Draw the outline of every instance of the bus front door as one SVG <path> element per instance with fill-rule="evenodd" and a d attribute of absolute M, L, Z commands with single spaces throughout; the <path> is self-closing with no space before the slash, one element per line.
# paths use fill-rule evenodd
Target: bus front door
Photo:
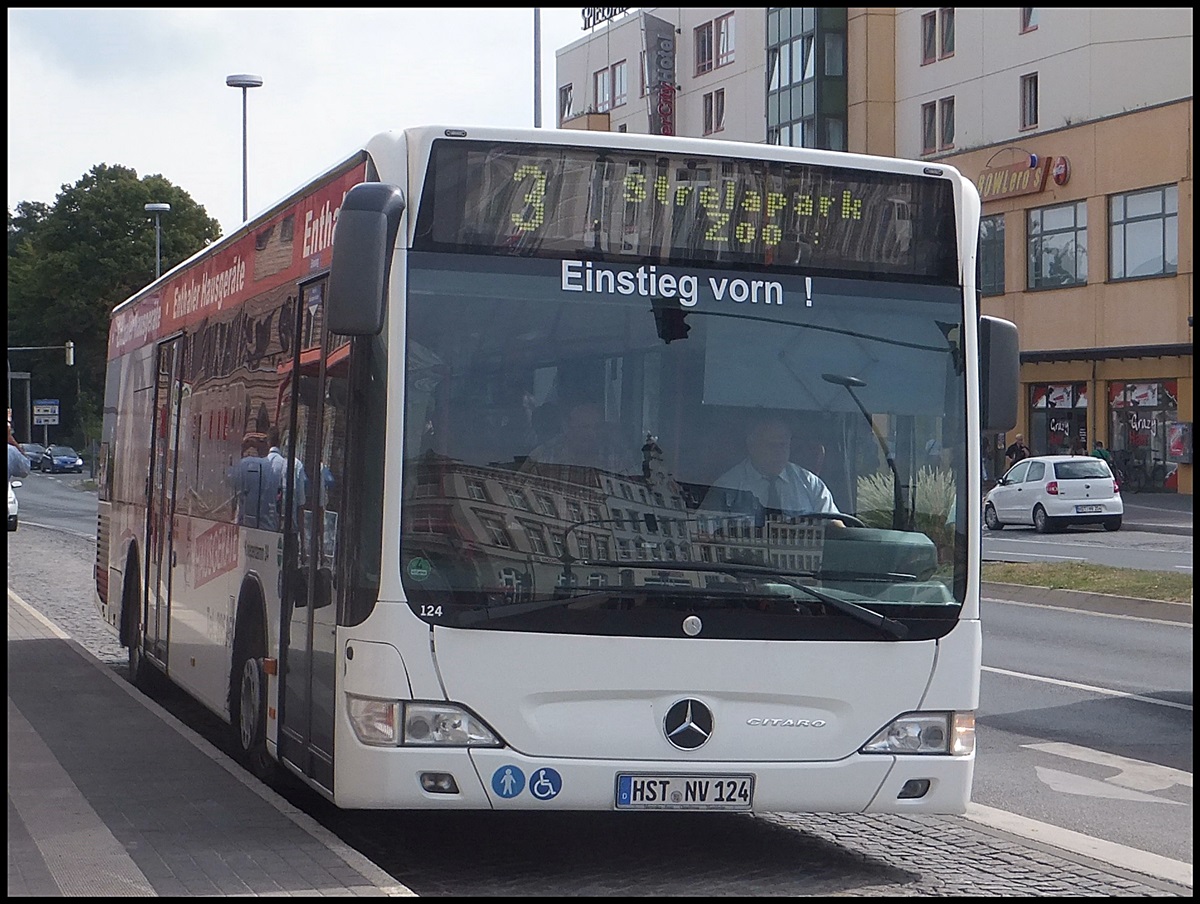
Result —
<path fill-rule="evenodd" d="M 148 477 L 145 581 L 143 597 L 145 608 L 143 615 L 145 652 L 167 667 L 169 614 L 175 553 L 173 548 L 175 496 L 179 434 L 184 337 L 178 336 L 159 345 L 157 350 L 153 434 L 151 442 L 151 465 Z"/>
<path fill-rule="evenodd" d="M 323 787 L 332 790 L 337 616 L 338 607 L 336 570 L 342 486 L 338 473 L 345 451 L 348 347 L 328 351 L 332 337 L 320 328 L 324 281 L 302 286 L 298 316 L 301 351 L 296 357 L 291 440 L 288 444 L 296 472 L 289 510 L 293 513 L 285 543 L 285 567 L 287 620 L 283 658 L 283 704 L 281 708 L 280 753 L 300 772 Z"/>

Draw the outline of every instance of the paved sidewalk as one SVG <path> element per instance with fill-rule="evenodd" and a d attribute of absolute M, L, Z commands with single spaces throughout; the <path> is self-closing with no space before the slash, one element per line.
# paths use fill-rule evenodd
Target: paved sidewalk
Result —
<path fill-rule="evenodd" d="M 8 600 L 8 896 L 325 895 L 409 896 L 413 893 L 259 782 L 255 781 L 194 733 L 126 683 L 10 590 Z"/>
<path fill-rule="evenodd" d="M 1194 515 L 1193 508 L 1193 496 L 1173 493 L 1136 493 L 1122 492 L 1122 498 L 1124 505 L 1123 530 L 1136 530 L 1192 536 Z"/>

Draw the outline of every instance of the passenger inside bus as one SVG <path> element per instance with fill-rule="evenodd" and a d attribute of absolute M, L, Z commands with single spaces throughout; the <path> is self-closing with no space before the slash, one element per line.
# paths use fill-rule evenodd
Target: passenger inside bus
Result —
<path fill-rule="evenodd" d="M 613 425 L 606 421 L 602 404 L 592 401 L 579 401 L 568 407 L 558 434 L 530 452 L 527 461 L 531 464 L 556 464 L 595 468 L 626 474 L 641 473 L 641 455 L 623 447 L 613 432 Z"/>
<path fill-rule="evenodd" d="M 233 502 L 237 523 L 244 526 L 277 531 L 279 523 L 277 506 L 279 483 L 276 473 L 265 456 L 267 451 L 266 436 L 258 432 L 248 432 L 243 436 L 241 459 L 230 472 L 234 491 Z"/>

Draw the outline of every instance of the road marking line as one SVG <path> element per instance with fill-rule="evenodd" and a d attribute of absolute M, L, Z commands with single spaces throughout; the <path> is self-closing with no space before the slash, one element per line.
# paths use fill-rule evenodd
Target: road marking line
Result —
<path fill-rule="evenodd" d="M 1121 619 L 1158 624 L 1191 628 L 1193 622 L 1185 622 L 1141 616 L 1137 616 L 1119 613 L 1110 613 L 1093 611 L 1064 606 L 982 597 L 980 601 L 1006 605 L 1019 606 L 1069 612 L 1077 614 L 1105 618 Z M 1192 603 L 1160 600 L 1151 601 L 1158 605 L 1178 606 L 1191 608 Z M 1083 591 L 1069 591 L 1073 592 L 1085 592 Z"/>
<path fill-rule="evenodd" d="M 967 807 L 965 818 L 1012 834 L 1095 859 L 1105 863 L 1189 887 L 1193 887 L 1193 865 L 1156 854 L 1097 838 L 1005 811 L 972 802 Z"/>
<path fill-rule="evenodd" d="M 1194 710 L 1192 705 L 1157 699 L 1127 692 L 1093 686 L 1075 682 L 1018 672 L 992 667 L 983 666 L 982 671 L 1056 685 L 1103 695 L 1124 698 L 1146 703 L 1184 710 L 1190 712 Z"/>
<path fill-rule="evenodd" d="M 1068 556 L 1061 556 L 1045 554 L 1036 554 L 1011 551 L 1001 551 L 997 550 L 990 555 L 1005 556 L 1017 556 L 1029 558 L 1044 559 L 1060 559 L 1072 561 L 1084 561 L 1086 557 Z M 989 554 L 985 553 L 984 558 L 986 559 Z"/>
<path fill-rule="evenodd" d="M 1022 745 L 1026 748 L 1118 770 L 1120 774 L 1105 780 L 1115 784 L 1145 792 L 1165 790 L 1175 785 L 1193 788 L 1193 775 L 1189 772 L 1142 760 L 1122 756 L 1065 742 L 1045 742 Z"/>

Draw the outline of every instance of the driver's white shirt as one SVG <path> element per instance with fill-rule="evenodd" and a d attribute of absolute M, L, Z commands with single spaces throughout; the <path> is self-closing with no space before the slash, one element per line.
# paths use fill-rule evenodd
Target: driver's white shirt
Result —
<path fill-rule="evenodd" d="M 785 515 L 800 515 L 817 512 L 838 513 L 832 494 L 818 476 L 789 461 L 779 475 L 780 508 Z M 703 508 L 721 511 L 733 511 L 738 491 L 750 492 L 765 506 L 771 480 L 756 469 L 748 458 L 731 468 L 715 481 L 704 502 Z"/>

